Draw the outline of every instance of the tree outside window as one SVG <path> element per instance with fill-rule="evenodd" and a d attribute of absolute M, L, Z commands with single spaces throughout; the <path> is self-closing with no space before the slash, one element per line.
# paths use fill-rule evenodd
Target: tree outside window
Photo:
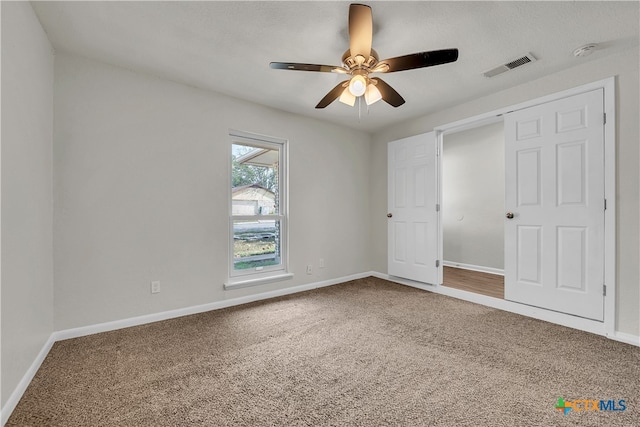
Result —
<path fill-rule="evenodd" d="M 231 275 L 260 273 L 276 269 L 283 269 L 282 256 L 282 229 L 284 217 L 281 211 L 281 177 L 283 172 L 280 167 L 282 156 L 282 145 L 266 142 L 233 141 L 232 145 L 231 168 L 231 217 L 233 241 L 232 241 L 233 255 Z"/>

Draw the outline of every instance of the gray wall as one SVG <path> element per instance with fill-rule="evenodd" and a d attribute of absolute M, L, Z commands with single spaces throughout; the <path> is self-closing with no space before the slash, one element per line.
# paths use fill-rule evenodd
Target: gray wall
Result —
<path fill-rule="evenodd" d="M 504 266 L 504 196 L 505 192 L 504 139 L 504 126 L 502 122 L 447 135 L 443 139 L 442 164 L 442 197 L 443 259 L 448 262 L 459 263 L 503 270 Z"/>
<path fill-rule="evenodd" d="M 2 97 L 1 210 L 1 321 L 2 359 L 1 371 L 2 407 L 53 332 L 52 224 L 52 184 L 53 58 L 51 46 L 28 2 L 2 2 L 2 58 L 1 83 Z"/>
<path fill-rule="evenodd" d="M 373 136 L 371 167 L 379 173 L 372 175 L 371 187 L 375 196 L 371 200 L 371 237 L 375 245 L 372 249 L 372 267 L 374 271 L 387 272 L 387 252 L 386 193 L 387 143 L 397 139 L 430 131 L 436 127 L 484 113 L 616 75 L 616 103 L 617 107 L 616 126 L 617 169 L 616 173 L 617 243 L 617 303 L 617 331 L 635 335 L 640 334 L 640 274 L 639 261 L 640 215 L 640 180 L 638 165 L 640 159 L 638 118 L 640 114 L 639 107 L 639 53 L 636 47 L 626 51 L 600 58 L 595 54 L 583 61 L 577 58 L 575 67 L 462 104 L 399 124 Z"/>
<path fill-rule="evenodd" d="M 369 208 L 369 183 L 370 135 L 282 112 L 90 60 L 59 53 L 55 62 L 54 196 L 55 330 L 61 330 L 180 308 L 370 271 Z M 289 139 L 290 229 L 290 264 L 294 280 L 237 290 L 223 291 L 228 269 L 229 128 Z M 151 295 L 149 285 L 152 280 L 161 280 L 162 293 Z M 313 275 L 305 274 L 305 264 L 314 264 Z M 325 259 L 326 268 L 318 268 L 319 258 Z"/>

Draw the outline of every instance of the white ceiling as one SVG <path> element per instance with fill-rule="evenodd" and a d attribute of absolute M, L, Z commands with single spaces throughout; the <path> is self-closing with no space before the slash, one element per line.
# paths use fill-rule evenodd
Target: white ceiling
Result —
<path fill-rule="evenodd" d="M 396 109 L 382 102 L 372 105 L 367 113 L 365 105 L 358 120 L 358 108 L 335 102 L 323 110 L 314 109 L 318 101 L 344 77 L 333 73 L 318 73 L 269 69 L 270 61 L 337 65 L 348 46 L 348 2 L 319 2 L 313 1 L 277 2 L 159 2 L 33 2 L 34 8 L 54 48 L 276 108 L 373 132 L 387 126 L 513 86 L 639 45 L 639 2 L 500 2 L 429 2 L 368 1 L 373 11 L 374 28 L 373 45 L 381 59 L 430 50 L 458 48 L 461 55 L 456 63 L 378 76 L 396 89 L 407 101 Z M 532 53 L 539 60 L 488 80 L 482 72 L 527 53 Z M 572 55 L 573 49 L 590 42 L 599 43 L 599 49 L 587 57 L 577 58 Z"/>

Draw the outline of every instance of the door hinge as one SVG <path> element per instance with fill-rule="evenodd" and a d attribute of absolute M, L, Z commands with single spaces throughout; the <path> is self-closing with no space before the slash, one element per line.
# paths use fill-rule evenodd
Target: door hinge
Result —
<path fill-rule="evenodd" d="M 603 113 L 603 125 L 605 125 L 607 121 L 607 117 L 606 113 Z"/>
<path fill-rule="evenodd" d="M 438 145 L 436 148 L 436 156 L 439 156 L 440 154 L 440 149 Z"/>
<path fill-rule="evenodd" d="M 604 210 L 608 209 L 607 208 L 607 200 L 605 197 L 604 202 Z"/>
<path fill-rule="evenodd" d="M 606 296 L 606 285 L 603 285 L 603 296 Z"/>
<path fill-rule="evenodd" d="M 439 212 L 440 210 L 440 204 L 436 204 L 436 212 Z"/>
<path fill-rule="evenodd" d="M 436 260 L 435 262 L 435 266 L 438 267 L 440 266 L 440 260 Z"/>

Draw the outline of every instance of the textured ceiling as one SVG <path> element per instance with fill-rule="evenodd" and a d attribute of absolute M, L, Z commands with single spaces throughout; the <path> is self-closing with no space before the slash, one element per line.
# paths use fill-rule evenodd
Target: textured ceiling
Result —
<path fill-rule="evenodd" d="M 287 111 L 372 132 L 387 126 L 535 79 L 639 44 L 639 2 L 500 2 L 384 2 L 380 1 L 366 2 L 372 7 L 374 24 L 373 45 L 381 59 L 428 50 L 459 48 L 460 56 L 456 63 L 384 75 L 378 74 L 407 100 L 403 106 L 394 108 L 382 102 L 362 108 L 360 120 L 357 106 L 349 107 L 336 101 L 323 110 L 313 109 L 319 100 L 344 77 L 338 74 L 275 70 L 268 67 L 270 61 L 339 65 L 342 54 L 348 47 L 348 2 L 301 1 L 296 2 L 33 2 L 34 8 L 54 48 Z M 538 61 L 490 79 L 483 77 L 484 71 L 527 53 L 532 52 Z M 573 49 L 590 42 L 600 43 L 600 48 L 590 56 L 577 58 L 572 55 Z"/>

